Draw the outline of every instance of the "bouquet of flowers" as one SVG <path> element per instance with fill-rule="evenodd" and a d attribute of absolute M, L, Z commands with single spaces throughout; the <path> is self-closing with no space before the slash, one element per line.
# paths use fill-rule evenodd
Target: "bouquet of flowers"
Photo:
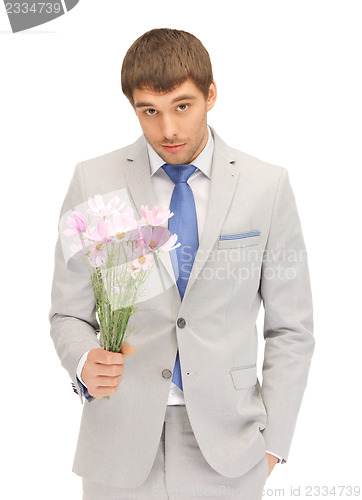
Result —
<path fill-rule="evenodd" d="M 95 299 L 97 317 L 100 329 L 96 332 L 104 349 L 119 353 L 130 331 L 126 333 L 129 318 L 137 311 L 137 303 L 142 296 L 149 276 L 154 265 L 159 265 L 158 260 L 159 255 L 179 247 L 176 234 L 171 235 L 168 229 L 161 225 L 174 215 L 167 207 L 154 206 L 151 210 L 142 205 L 141 210 L 143 217 L 139 220 L 135 219 L 131 207 L 122 210 L 124 203 L 119 207 L 119 198 L 114 195 L 106 205 L 100 194 L 88 199 L 87 213 L 99 220 L 95 225 L 91 225 L 80 211 L 73 210 L 66 220 L 67 227 L 62 233 L 67 237 L 80 237 L 80 243 L 70 244 L 72 258 L 82 258 L 88 269 Z"/>

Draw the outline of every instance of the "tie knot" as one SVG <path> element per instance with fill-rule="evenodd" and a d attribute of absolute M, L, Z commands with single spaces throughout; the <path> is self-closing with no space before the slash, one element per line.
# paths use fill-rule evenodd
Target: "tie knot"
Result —
<path fill-rule="evenodd" d="M 175 184 L 182 183 L 186 183 L 188 179 L 191 175 L 196 169 L 195 165 L 187 164 L 173 165 L 169 164 L 165 164 L 161 166 L 167 174 L 174 183 Z"/>

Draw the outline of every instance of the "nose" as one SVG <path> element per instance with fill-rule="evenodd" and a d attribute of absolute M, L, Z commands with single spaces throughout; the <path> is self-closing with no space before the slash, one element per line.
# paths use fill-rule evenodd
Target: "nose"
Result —
<path fill-rule="evenodd" d="M 167 140 L 171 142 L 173 141 L 178 132 L 176 121 L 176 120 L 169 115 L 165 115 L 163 116 L 162 127 L 162 131 L 165 138 Z"/>

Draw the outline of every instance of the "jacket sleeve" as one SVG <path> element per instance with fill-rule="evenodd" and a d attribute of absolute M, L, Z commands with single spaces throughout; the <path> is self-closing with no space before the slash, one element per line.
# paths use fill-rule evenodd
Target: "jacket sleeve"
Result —
<path fill-rule="evenodd" d="M 58 227 L 58 237 L 55 248 L 54 261 L 54 270 L 51 294 L 51 307 L 49 312 L 50 334 L 63 367 L 67 370 L 71 378 L 73 390 L 78 394 L 83 404 L 83 398 L 77 380 L 76 372 L 79 360 L 87 350 L 100 347 L 95 330 L 99 328 L 96 316 L 96 308 L 92 285 L 87 267 L 82 259 L 73 259 L 71 266 L 67 265 L 63 253 L 59 227 L 62 216 L 70 210 L 74 210 L 77 205 L 86 201 L 86 195 L 84 187 L 82 164 L 77 164 L 61 209 Z"/>
<path fill-rule="evenodd" d="M 313 332 L 313 317 L 312 298 L 306 250 L 294 195 L 291 187 L 287 169 L 282 169 L 276 194 L 269 234 L 263 257 L 260 290 L 265 312 L 264 319 L 264 328 L 265 348 L 262 375 L 263 379 L 261 392 L 267 415 L 267 423 L 263 433 L 267 449 L 273 450 L 283 458 L 282 463 L 286 463 L 298 415 L 306 385 L 315 343 Z"/>

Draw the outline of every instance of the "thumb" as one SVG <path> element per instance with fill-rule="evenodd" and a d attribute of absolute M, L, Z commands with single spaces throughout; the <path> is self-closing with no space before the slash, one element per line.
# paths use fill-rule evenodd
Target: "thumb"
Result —
<path fill-rule="evenodd" d="M 136 348 L 132 346 L 128 343 L 124 343 L 121 349 L 121 353 L 127 355 L 129 355 L 133 354 L 136 350 Z"/>

